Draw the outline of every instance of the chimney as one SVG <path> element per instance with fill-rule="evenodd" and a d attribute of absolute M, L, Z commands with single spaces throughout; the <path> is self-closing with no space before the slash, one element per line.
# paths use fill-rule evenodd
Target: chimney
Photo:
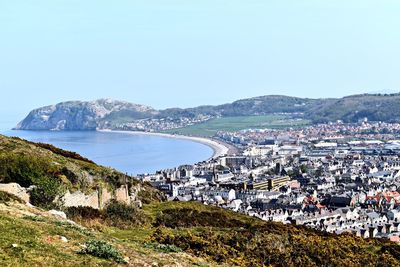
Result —
<path fill-rule="evenodd" d="M 369 236 L 370 238 L 374 238 L 375 236 L 374 232 L 375 228 L 374 226 L 369 226 Z"/>
<path fill-rule="evenodd" d="M 391 232 L 391 224 L 387 223 L 385 225 L 385 230 L 387 234 L 390 234 Z"/>

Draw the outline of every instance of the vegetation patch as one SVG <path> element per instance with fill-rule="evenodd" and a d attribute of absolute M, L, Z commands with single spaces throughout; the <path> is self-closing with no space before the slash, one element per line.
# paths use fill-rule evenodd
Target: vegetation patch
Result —
<path fill-rule="evenodd" d="M 310 123 L 308 120 L 297 119 L 293 119 L 288 116 L 282 115 L 272 115 L 254 116 L 243 116 L 227 117 L 215 118 L 202 123 L 197 124 L 177 129 L 173 129 L 165 131 L 167 133 L 181 134 L 185 135 L 206 136 L 211 136 L 215 135 L 219 131 L 225 131 L 229 132 L 238 131 L 251 128 L 278 128 L 297 127 L 307 125 Z"/>
<path fill-rule="evenodd" d="M 43 218 L 44 217 L 38 216 L 26 215 L 28 216 L 24 216 L 23 219 L 32 221 L 37 222 L 43 222 L 47 221 Z"/>
<path fill-rule="evenodd" d="M 143 225 L 149 221 L 149 219 L 144 212 L 136 207 L 115 201 L 111 201 L 103 210 L 99 210 L 88 207 L 70 207 L 66 209 L 66 213 L 68 217 L 73 220 L 84 224 L 88 224 L 96 220 L 105 225 L 110 226 L 117 227 L 123 229 L 131 228 L 137 226 Z"/>
<path fill-rule="evenodd" d="M 37 183 L 44 177 L 55 176 L 57 170 L 53 164 L 51 163 L 49 159 L 43 158 L 32 157 L 27 155 L 10 153 L 0 153 L 0 183 L 9 183 L 14 182 L 24 187 L 28 187 Z"/>
<path fill-rule="evenodd" d="M 38 147 L 46 149 L 58 155 L 60 155 L 64 157 L 82 161 L 94 164 L 94 162 L 86 158 L 75 152 L 64 150 L 56 147 L 50 144 L 42 143 L 37 143 L 26 141 Z"/>
<path fill-rule="evenodd" d="M 65 189 L 61 182 L 57 178 L 43 177 L 43 178 L 35 182 L 35 187 L 31 190 L 30 195 L 30 201 L 33 205 L 41 207 L 48 209 L 57 208 L 62 204 L 53 202 L 57 196 L 63 195 Z"/>
<path fill-rule="evenodd" d="M 172 208 L 164 210 L 158 214 L 155 222 L 155 226 L 164 226 L 172 228 L 185 227 L 200 227 L 198 226 L 207 227 L 219 227 L 223 228 L 236 227 L 250 227 L 249 223 L 231 217 L 228 213 L 221 210 L 213 210 L 209 211 L 203 210 L 197 210 L 189 207 L 187 208 Z"/>
<path fill-rule="evenodd" d="M 182 249 L 179 248 L 174 245 L 165 244 L 161 244 L 153 242 L 152 242 L 144 244 L 146 248 L 149 248 L 160 252 L 167 253 L 175 253 L 182 252 Z"/>
<path fill-rule="evenodd" d="M 15 202 L 23 203 L 25 202 L 16 196 L 6 192 L 2 191 L 0 191 L 0 203 Z"/>
<path fill-rule="evenodd" d="M 192 203 L 179 204 L 181 207 L 174 210 L 169 208 L 161 209 L 156 217 L 155 224 L 158 228 L 152 235 L 153 242 L 168 245 L 174 245 L 187 252 L 218 263 L 239 266 L 399 266 L 399 246 L 388 241 L 373 239 L 363 239 L 350 234 L 336 235 L 317 231 L 303 227 L 263 221 L 253 218 L 237 215 L 237 219 L 228 211 L 220 209 L 219 213 L 214 210 L 219 208 L 210 207 L 210 213 L 205 212 Z M 181 208 L 186 204 L 188 208 Z"/>
<path fill-rule="evenodd" d="M 97 257 L 105 259 L 111 259 L 117 262 L 118 263 L 125 263 L 125 261 L 123 258 L 122 254 L 115 248 L 110 244 L 104 241 L 100 240 L 91 240 L 87 242 L 86 242 L 84 246 L 86 246 L 78 253 L 83 254 L 88 254 Z"/>

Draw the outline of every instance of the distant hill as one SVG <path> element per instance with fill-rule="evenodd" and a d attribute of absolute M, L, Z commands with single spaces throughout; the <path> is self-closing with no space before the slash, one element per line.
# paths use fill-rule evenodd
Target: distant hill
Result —
<path fill-rule="evenodd" d="M 147 106 L 134 104 L 126 102 L 107 99 L 99 99 L 99 100 L 87 102 L 79 101 L 70 101 L 57 104 L 36 109 L 30 112 L 27 117 L 16 126 L 15 129 L 34 130 L 95 130 L 96 128 L 103 127 L 106 122 L 122 122 L 126 120 L 130 121 L 154 116 L 159 113 L 157 111 Z"/>
<path fill-rule="evenodd" d="M 366 118 L 371 121 L 375 121 L 396 122 L 400 121 L 400 94 L 363 94 L 361 95 L 355 95 L 344 97 L 339 99 L 321 100 L 314 106 L 305 112 L 305 116 L 315 122 L 325 122 L 329 121 L 342 120 L 345 122 L 356 122 L 361 119 Z"/>
<path fill-rule="evenodd" d="M 180 122 L 177 127 L 184 127 L 188 125 L 204 122 L 200 118 L 253 116 L 285 113 L 295 118 L 302 118 L 317 123 L 341 120 L 345 122 L 356 122 L 361 119 L 366 118 L 371 121 L 378 121 L 395 122 L 400 121 L 400 94 L 362 94 L 338 98 L 314 99 L 275 95 L 263 96 L 240 100 L 227 104 L 212 106 L 201 106 L 187 109 L 173 108 L 162 110 L 156 110 L 150 107 L 121 101 L 103 99 L 91 102 L 73 101 L 60 103 L 56 105 L 44 107 L 31 111 L 28 116 L 17 125 L 14 129 L 33 130 L 86 130 L 123 128 L 130 123 L 146 120 L 152 121 L 148 130 L 155 130 L 154 125 L 161 124 L 167 120 L 172 123 Z"/>

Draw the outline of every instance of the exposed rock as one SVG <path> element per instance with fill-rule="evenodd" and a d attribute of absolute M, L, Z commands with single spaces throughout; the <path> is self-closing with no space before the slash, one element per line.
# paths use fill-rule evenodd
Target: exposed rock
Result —
<path fill-rule="evenodd" d="M 29 203 L 30 195 L 26 192 L 29 191 L 25 188 L 16 183 L 8 183 L 6 184 L 0 183 L 0 191 L 3 191 L 16 196 L 27 203 Z"/>
<path fill-rule="evenodd" d="M 98 193 L 97 191 L 87 195 L 80 191 L 77 191 L 73 193 L 67 192 L 62 198 L 62 203 L 63 201 L 65 207 L 84 206 L 91 207 L 97 209 L 99 208 L 99 202 Z"/>
<path fill-rule="evenodd" d="M 94 130 L 108 123 L 109 116 L 115 116 L 127 114 L 134 119 L 138 119 L 147 117 L 158 114 L 157 111 L 147 106 L 134 104 L 126 102 L 107 99 L 102 99 L 89 102 L 75 101 L 63 102 L 58 104 L 44 107 L 31 111 L 28 116 L 15 127 L 15 129 L 26 130 Z"/>
<path fill-rule="evenodd" d="M 67 217 L 65 213 L 61 211 L 55 210 L 52 210 L 48 211 L 48 213 L 56 217 L 64 219 L 67 219 Z"/>
<path fill-rule="evenodd" d="M 90 207 L 96 209 L 101 209 L 112 199 L 128 204 L 132 203 L 129 195 L 128 188 L 124 186 L 119 187 L 114 192 L 110 192 L 107 188 L 100 188 L 92 193 L 87 195 L 80 191 L 77 191 L 73 193 L 68 192 L 62 197 L 62 201 L 65 207 L 72 207 L 83 206 Z"/>

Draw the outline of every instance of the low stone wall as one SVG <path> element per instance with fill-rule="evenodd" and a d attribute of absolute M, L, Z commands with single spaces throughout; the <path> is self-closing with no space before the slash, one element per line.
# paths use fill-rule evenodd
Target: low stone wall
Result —
<path fill-rule="evenodd" d="M 62 197 L 62 201 L 65 207 L 84 206 L 91 207 L 95 209 L 99 209 L 99 205 L 98 192 L 94 192 L 88 195 L 86 195 L 80 191 L 77 191 L 71 194 L 69 191 Z"/>
<path fill-rule="evenodd" d="M 77 191 L 73 193 L 67 192 L 62 198 L 65 207 L 69 207 L 84 206 L 91 207 L 95 209 L 102 209 L 110 200 L 114 199 L 118 201 L 123 203 L 130 204 L 130 199 L 128 190 L 126 186 L 122 186 L 113 192 L 108 191 L 106 188 L 100 188 L 95 191 L 89 195 L 85 195 L 82 191 Z"/>
<path fill-rule="evenodd" d="M 61 197 L 61 199 L 65 207 L 69 207 L 84 206 L 91 207 L 95 209 L 102 209 L 110 200 L 114 199 L 127 204 L 131 204 L 131 198 L 127 186 L 122 186 L 111 193 L 107 188 L 99 188 L 95 191 L 87 195 L 80 191 L 78 191 L 71 193 L 68 190 L 65 195 Z M 4 184 L 0 183 L 0 191 L 4 191 L 20 198 L 25 202 L 29 203 L 30 197 L 27 189 L 23 187 L 16 183 L 12 183 Z"/>
<path fill-rule="evenodd" d="M 119 202 L 124 202 L 122 203 L 130 204 L 131 202 L 130 196 L 129 195 L 129 191 L 127 187 L 128 186 L 122 186 L 116 190 L 115 191 L 115 200 Z"/>

